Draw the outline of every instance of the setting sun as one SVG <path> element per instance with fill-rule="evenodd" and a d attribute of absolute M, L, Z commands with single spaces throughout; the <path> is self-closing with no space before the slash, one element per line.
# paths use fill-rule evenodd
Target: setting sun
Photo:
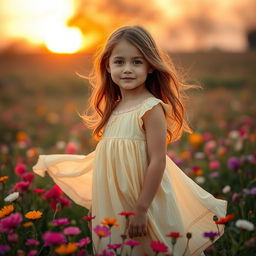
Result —
<path fill-rule="evenodd" d="M 75 28 L 63 27 L 64 28 L 53 29 L 49 29 L 51 30 L 47 32 L 45 36 L 45 44 L 48 49 L 52 52 L 57 53 L 74 53 L 78 51 L 81 48 L 82 44 L 83 38 L 82 34 L 79 29 Z"/>

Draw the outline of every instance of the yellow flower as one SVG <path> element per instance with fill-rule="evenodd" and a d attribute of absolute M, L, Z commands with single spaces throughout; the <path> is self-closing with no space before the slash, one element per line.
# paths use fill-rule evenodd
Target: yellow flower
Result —
<path fill-rule="evenodd" d="M 27 222 L 22 225 L 25 227 L 29 227 L 33 225 L 33 223 L 31 222 Z"/>
<path fill-rule="evenodd" d="M 63 244 L 59 246 L 55 249 L 55 253 L 60 254 L 65 254 L 63 255 L 71 254 L 77 250 L 77 245 L 73 242 L 71 242 L 67 244 Z"/>
<path fill-rule="evenodd" d="M 121 225 L 117 223 L 117 219 L 116 218 L 112 219 L 108 218 L 104 218 L 104 221 L 100 223 L 102 224 L 105 225 L 107 225 L 111 228 L 113 226 L 117 226 L 117 227 Z"/>
<path fill-rule="evenodd" d="M 0 182 L 2 182 L 8 180 L 10 178 L 7 176 L 3 176 L 1 177 L 0 178 Z"/>
<path fill-rule="evenodd" d="M 12 212 L 13 212 L 14 208 L 14 206 L 12 205 L 6 205 L 8 206 L 4 206 L 0 211 L 0 218 L 2 218 L 8 215 Z"/>
<path fill-rule="evenodd" d="M 189 142 L 193 145 L 191 146 L 197 147 L 203 142 L 203 138 L 201 134 L 197 133 L 192 133 L 194 134 L 189 134 L 188 141 L 189 139 Z"/>
<path fill-rule="evenodd" d="M 25 217 L 29 219 L 34 219 L 32 220 L 37 219 L 41 218 L 42 214 L 42 212 L 38 211 L 31 211 L 27 213 L 26 212 Z"/>

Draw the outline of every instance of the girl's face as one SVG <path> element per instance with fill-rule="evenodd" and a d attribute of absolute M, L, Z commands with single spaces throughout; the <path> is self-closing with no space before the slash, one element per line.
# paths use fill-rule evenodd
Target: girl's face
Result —
<path fill-rule="evenodd" d="M 113 49 L 108 62 L 107 69 L 111 76 L 113 82 L 119 86 L 121 91 L 126 90 L 132 90 L 142 86 L 145 87 L 145 82 L 147 78 L 148 73 L 152 71 L 148 63 L 140 51 L 132 44 L 125 40 L 121 40 Z"/>

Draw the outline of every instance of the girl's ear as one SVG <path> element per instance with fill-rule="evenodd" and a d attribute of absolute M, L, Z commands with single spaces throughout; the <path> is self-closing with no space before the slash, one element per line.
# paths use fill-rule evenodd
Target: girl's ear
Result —
<path fill-rule="evenodd" d="M 109 63 L 107 61 L 106 68 L 109 74 L 110 73 L 111 73 L 109 65 Z"/>

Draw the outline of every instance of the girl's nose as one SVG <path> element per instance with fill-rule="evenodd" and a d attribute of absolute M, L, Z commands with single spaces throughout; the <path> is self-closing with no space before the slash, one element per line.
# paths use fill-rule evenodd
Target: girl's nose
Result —
<path fill-rule="evenodd" d="M 124 67 L 124 68 L 123 72 L 126 73 L 131 73 L 132 71 L 131 66 L 128 64 L 127 63 Z"/>

